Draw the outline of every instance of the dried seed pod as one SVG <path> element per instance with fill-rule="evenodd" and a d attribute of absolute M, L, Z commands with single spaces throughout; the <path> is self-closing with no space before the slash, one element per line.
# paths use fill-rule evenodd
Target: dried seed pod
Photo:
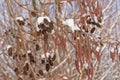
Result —
<path fill-rule="evenodd" d="M 53 66 L 53 63 L 51 59 L 48 61 L 51 66 Z"/>
<path fill-rule="evenodd" d="M 31 11 L 31 15 L 34 17 L 38 16 L 36 15 L 38 14 L 34 11 Z"/>
<path fill-rule="evenodd" d="M 50 59 L 51 61 L 51 56 L 50 55 L 47 56 L 49 61 Z"/>
<path fill-rule="evenodd" d="M 104 43 L 100 42 L 100 45 L 103 46 L 103 44 Z"/>
<path fill-rule="evenodd" d="M 44 34 L 45 35 L 46 33 L 47 35 L 46 30 L 43 30 L 41 31 L 43 35 Z"/>
<path fill-rule="evenodd" d="M 20 25 L 24 25 L 25 24 L 24 21 L 17 20 L 18 24 Z"/>
<path fill-rule="evenodd" d="M 47 28 L 44 23 L 42 23 L 39 25 L 38 26 L 42 31 L 45 30 L 46 32 Z"/>
<path fill-rule="evenodd" d="M 46 71 L 49 71 L 50 67 L 49 63 L 46 63 Z"/>
<path fill-rule="evenodd" d="M 36 44 L 36 51 L 38 51 L 40 49 L 39 44 Z"/>
<path fill-rule="evenodd" d="M 53 61 L 55 61 L 56 57 L 55 53 L 52 58 Z"/>
<path fill-rule="evenodd" d="M 76 40 L 76 36 L 74 36 L 73 39 Z"/>
<path fill-rule="evenodd" d="M 98 23 L 96 23 L 96 26 L 100 28 L 101 28 L 101 25 Z"/>
<path fill-rule="evenodd" d="M 91 19 L 90 19 L 86 21 L 88 23 L 86 24 L 91 24 Z"/>
<path fill-rule="evenodd" d="M 36 61 L 34 60 L 30 60 L 30 63 L 36 63 Z"/>
<path fill-rule="evenodd" d="M 24 70 L 23 73 L 23 75 L 28 75 L 28 72 Z"/>
<path fill-rule="evenodd" d="M 94 33 L 95 29 L 95 27 L 93 27 L 90 32 L 90 33 Z"/>
<path fill-rule="evenodd" d="M 22 55 L 18 55 L 19 60 L 22 60 Z"/>
<path fill-rule="evenodd" d="M 32 53 L 29 53 L 28 55 L 30 59 L 30 60 L 34 60 L 34 55 L 33 57 Z"/>
<path fill-rule="evenodd" d="M 89 21 L 87 21 L 87 24 L 91 24 L 91 22 Z"/>
<path fill-rule="evenodd" d="M 101 39 L 100 35 L 98 38 L 99 39 Z"/>
<path fill-rule="evenodd" d="M 14 71 L 16 74 L 17 75 L 20 73 L 17 67 L 16 69 L 15 67 Z"/>
<path fill-rule="evenodd" d="M 101 28 L 101 25 L 100 24 L 95 22 L 91 22 L 92 24 L 97 26 L 97 27 Z"/>
<path fill-rule="evenodd" d="M 49 25 L 51 29 L 51 31 L 54 27 L 52 20 L 49 24 Z"/>
<path fill-rule="evenodd" d="M 39 70 L 38 73 L 43 76 L 44 74 L 42 70 Z"/>
<path fill-rule="evenodd" d="M 38 28 L 44 28 L 45 27 L 44 24 L 40 24 L 39 23 Z"/>
<path fill-rule="evenodd" d="M 88 15 L 87 14 L 86 19 L 89 19 L 90 17 L 90 15 Z"/>
<path fill-rule="evenodd" d="M 28 71 L 29 70 L 29 66 L 27 62 L 23 68 L 24 71 Z"/>
<path fill-rule="evenodd" d="M 42 58 L 41 61 L 42 64 L 46 63 L 45 62 L 45 58 Z"/>
<path fill-rule="evenodd" d="M 12 47 L 8 48 L 8 55 L 11 56 L 12 56 Z"/>
<path fill-rule="evenodd" d="M 41 35 L 39 34 L 43 33 L 41 31 L 37 31 L 36 35 L 39 36 Z"/>
<path fill-rule="evenodd" d="M 44 19 L 44 23 L 48 25 L 49 23 L 49 22 L 45 17 Z"/>
<path fill-rule="evenodd" d="M 26 58 L 26 54 L 23 54 L 22 57 L 25 58 Z"/>
<path fill-rule="evenodd" d="M 29 77 L 33 78 L 34 76 L 32 72 L 29 74 Z"/>
<path fill-rule="evenodd" d="M 101 18 L 97 18 L 98 22 L 100 22 L 101 24 L 102 20 Z"/>
<path fill-rule="evenodd" d="M 48 39 L 48 34 L 46 32 L 44 35 L 44 41 L 47 41 Z"/>
<path fill-rule="evenodd" d="M 28 55 L 31 63 L 36 63 L 36 61 L 34 59 L 34 55 L 33 57 L 32 53 L 29 53 Z"/>
<path fill-rule="evenodd" d="M 88 28 L 84 26 L 83 25 L 83 29 L 86 31 L 84 32 L 88 32 Z"/>
<path fill-rule="evenodd" d="M 49 28 L 48 27 L 46 31 L 50 33 L 51 33 L 51 29 Z"/>
<path fill-rule="evenodd" d="M 96 25 L 96 22 L 91 22 L 91 24 Z"/>
<path fill-rule="evenodd" d="M 13 54 L 13 59 L 16 59 L 17 57 L 16 53 L 14 56 Z"/>

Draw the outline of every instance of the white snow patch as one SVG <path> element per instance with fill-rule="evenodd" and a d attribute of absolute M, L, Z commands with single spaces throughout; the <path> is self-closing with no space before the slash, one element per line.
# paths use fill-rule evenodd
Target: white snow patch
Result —
<path fill-rule="evenodd" d="M 12 47 L 11 45 L 7 45 L 7 50 Z"/>
<path fill-rule="evenodd" d="M 47 52 L 46 54 L 47 58 L 50 56 L 50 53 Z"/>
<path fill-rule="evenodd" d="M 78 41 L 80 38 L 81 37 L 77 37 Z"/>
<path fill-rule="evenodd" d="M 73 33 L 75 30 L 80 30 L 78 26 L 74 24 L 74 19 L 68 19 L 64 21 L 61 23 L 70 27 Z"/>
<path fill-rule="evenodd" d="M 49 23 L 50 22 L 51 22 L 50 18 L 46 16 L 42 16 L 44 17 L 38 17 L 37 20 L 37 24 L 39 24 L 44 23 L 44 19 L 47 19 Z"/>
<path fill-rule="evenodd" d="M 41 57 L 43 60 L 45 58 L 45 54 L 42 54 Z M 49 57 L 50 53 L 47 52 L 46 55 L 47 59 Z"/>
<path fill-rule="evenodd" d="M 28 50 L 27 53 L 31 53 L 31 50 Z"/>
<path fill-rule="evenodd" d="M 23 17 L 19 16 L 21 17 L 16 17 L 16 20 L 24 21 Z"/>
<path fill-rule="evenodd" d="M 84 65 L 85 69 L 88 69 L 88 65 L 89 66 L 87 62 L 85 61 Z"/>
<path fill-rule="evenodd" d="M 97 8 L 98 2 L 96 1 L 94 5 L 95 5 L 95 8 Z"/>
<path fill-rule="evenodd" d="M 20 42 L 23 40 L 19 39 Z"/>
<path fill-rule="evenodd" d="M 98 46 L 97 45 L 96 51 L 99 52 L 100 51 L 100 47 Z"/>
<path fill-rule="evenodd" d="M 120 45 L 118 48 L 118 54 L 120 54 Z"/>
<path fill-rule="evenodd" d="M 67 76 L 63 76 L 63 79 L 67 80 L 69 78 Z"/>
<path fill-rule="evenodd" d="M 114 51 L 114 47 L 112 47 L 110 51 L 113 53 Z"/>
<path fill-rule="evenodd" d="M 95 23 L 96 21 L 98 24 L 98 20 L 96 16 L 94 16 Z"/>
<path fill-rule="evenodd" d="M 86 17 L 87 15 L 85 12 L 82 16 L 82 17 Z"/>
<path fill-rule="evenodd" d="M 4 42 L 2 41 L 0 41 L 1 46 Z"/>
<path fill-rule="evenodd" d="M 41 58 L 44 59 L 45 57 L 44 53 L 43 55 L 42 53 Z"/>
<path fill-rule="evenodd" d="M 54 34 L 55 32 L 55 30 L 52 30 L 51 34 Z"/>

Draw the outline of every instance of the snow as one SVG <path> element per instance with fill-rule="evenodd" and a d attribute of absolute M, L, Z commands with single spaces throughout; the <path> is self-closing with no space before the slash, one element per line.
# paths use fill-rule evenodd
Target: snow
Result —
<path fill-rule="evenodd" d="M 84 65 L 85 69 L 88 69 L 88 65 L 89 66 L 87 62 L 85 61 Z"/>
<path fill-rule="evenodd" d="M 100 51 L 100 47 L 98 46 L 97 45 L 96 51 L 99 52 Z"/>
<path fill-rule="evenodd" d="M 41 29 L 37 27 L 39 26 L 37 25 L 44 23 L 44 19 L 47 19 L 49 23 L 50 22 L 51 22 L 50 18 L 46 16 L 41 16 L 43 17 L 38 17 L 37 19 L 36 26 L 36 30 L 39 31 Z"/>
<path fill-rule="evenodd" d="M 113 53 L 114 51 L 114 47 L 112 47 L 110 51 Z"/>
<path fill-rule="evenodd" d="M 23 17 L 19 16 L 21 17 L 16 17 L 16 20 L 24 21 Z"/>
<path fill-rule="evenodd" d="M 96 21 L 98 24 L 98 20 L 96 16 L 94 16 L 95 23 Z"/>
<path fill-rule="evenodd" d="M 63 24 L 70 27 L 73 33 L 75 30 L 80 30 L 78 26 L 74 24 L 74 19 L 68 19 L 62 22 L 62 24 Z"/>
<path fill-rule="evenodd" d="M 81 37 L 77 37 L 78 41 L 80 38 Z"/>
<path fill-rule="evenodd" d="M 63 76 L 63 79 L 66 80 L 69 78 L 67 76 Z"/>
<path fill-rule="evenodd" d="M 118 48 L 118 54 L 120 54 L 120 45 Z"/>
<path fill-rule="evenodd" d="M 12 47 L 11 45 L 7 45 L 7 50 Z"/>
<path fill-rule="evenodd" d="M 46 54 L 47 58 L 49 57 L 50 53 L 47 52 Z M 44 59 L 45 57 L 44 53 L 43 55 L 42 53 L 41 58 Z"/>
<path fill-rule="evenodd" d="M 28 50 L 27 53 L 31 53 L 31 50 Z"/>
<path fill-rule="evenodd" d="M 86 17 L 87 15 L 85 12 L 82 16 L 82 17 Z"/>
<path fill-rule="evenodd" d="M 51 34 L 54 34 L 55 32 L 56 31 L 52 30 Z"/>
<path fill-rule="evenodd" d="M 2 41 L 0 41 L 1 46 L 4 42 Z"/>
<path fill-rule="evenodd" d="M 42 16 L 44 17 L 38 17 L 37 20 L 37 24 L 39 24 L 44 23 L 44 19 L 47 19 L 49 23 L 50 22 L 51 22 L 50 18 L 46 16 Z"/>
<path fill-rule="evenodd" d="M 41 58 L 44 59 L 45 57 L 44 53 L 43 55 L 42 53 Z"/>

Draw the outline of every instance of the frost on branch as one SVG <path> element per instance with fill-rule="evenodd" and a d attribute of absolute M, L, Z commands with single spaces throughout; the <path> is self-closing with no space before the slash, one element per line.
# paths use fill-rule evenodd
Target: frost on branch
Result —
<path fill-rule="evenodd" d="M 41 17 L 38 17 L 37 20 L 36 24 L 37 36 L 41 35 L 40 34 L 44 35 L 44 40 L 46 41 L 48 38 L 48 33 L 52 33 L 52 35 L 54 31 L 53 30 L 54 26 L 52 21 L 51 21 L 49 17 L 45 16 Z"/>
<path fill-rule="evenodd" d="M 17 21 L 19 25 L 24 25 L 25 24 L 24 19 L 24 18 L 20 16 L 21 17 L 16 17 L 16 21 Z"/>
<path fill-rule="evenodd" d="M 78 26 L 74 23 L 74 19 L 68 19 L 64 21 L 61 23 L 69 27 L 71 27 L 69 28 L 73 31 L 71 32 L 78 31 L 80 30 Z"/>

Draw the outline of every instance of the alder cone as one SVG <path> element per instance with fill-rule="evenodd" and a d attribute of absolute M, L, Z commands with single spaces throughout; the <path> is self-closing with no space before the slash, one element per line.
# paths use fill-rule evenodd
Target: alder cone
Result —
<path fill-rule="evenodd" d="M 42 70 L 39 70 L 38 73 L 43 76 L 44 74 Z"/>
<path fill-rule="evenodd" d="M 11 56 L 12 56 L 12 48 L 9 48 L 8 51 L 8 55 Z"/>
<path fill-rule="evenodd" d="M 36 51 L 38 51 L 40 49 L 39 44 L 36 44 Z"/>
<path fill-rule="evenodd" d="M 55 53 L 54 56 L 52 58 L 53 61 L 55 61 L 56 57 Z"/>
<path fill-rule="evenodd" d="M 93 27 L 90 32 L 90 33 L 94 33 L 95 29 L 95 27 Z"/>
<path fill-rule="evenodd" d="M 50 68 L 50 67 L 49 63 L 46 63 L 46 71 L 48 72 Z"/>
<path fill-rule="evenodd" d="M 36 15 L 38 14 L 34 11 L 31 11 L 31 15 L 34 17 L 38 16 Z"/>

